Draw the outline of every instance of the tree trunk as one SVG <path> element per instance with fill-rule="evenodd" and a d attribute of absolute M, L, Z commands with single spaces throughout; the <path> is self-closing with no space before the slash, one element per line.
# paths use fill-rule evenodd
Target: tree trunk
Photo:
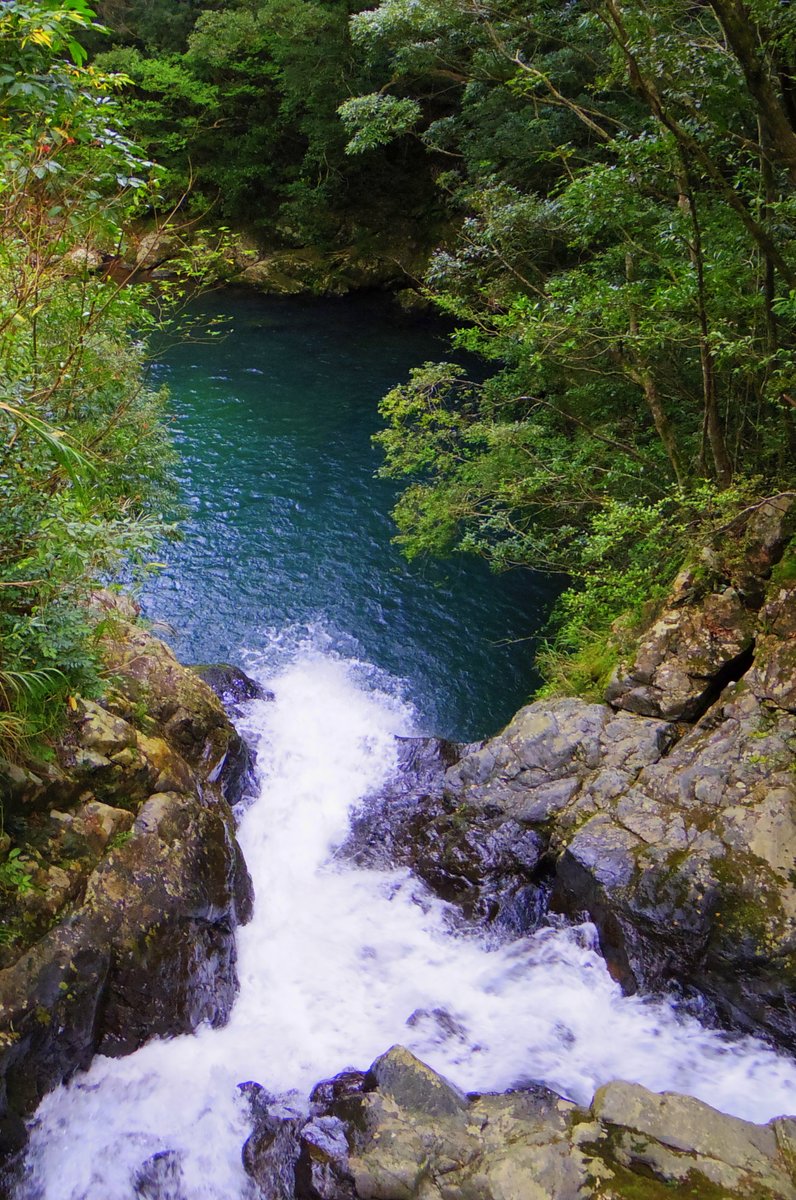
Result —
<path fill-rule="evenodd" d="M 710 343 L 701 232 L 694 196 L 691 190 L 686 167 L 683 162 L 681 171 L 679 205 L 690 218 L 693 232 L 693 240 L 689 247 L 690 258 L 696 274 L 697 284 L 697 307 L 699 326 L 699 350 L 703 390 L 704 426 L 710 446 L 717 480 L 722 490 L 732 483 L 733 469 L 727 449 L 719 413 L 717 395 L 715 365 Z"/>
<path fill-rule="evenodd" d="M 637 347 L 632 346 L 633 363 L 628 362 L 625 357 L 617 352 L 622 367 L 633 381 L 640 387 L 659 437 L 665 449 L 679 487 L 685 487 L 685 474 L 680 458 L 675 435 L 667 414 L 662 404 L 655 379 L 649 364 L 645 362 Z M 629 332 L 633 338 L 637 338 L 639 331 L 639 323 L 635 307 L 631 304 L 629 312 Z M 626 278 L 630 284 L 635 280 L 635 262 L 632 254 L 628 252 L 625 257 Z"/>
<path fill-rule="evenodd" d="M 796 184 L 796 135 L 783 102 L 774 83 L 774 73 L 760 49 L 762 38 L 743 0 L 708 0 L 744 75 L 748 89 L 756 104 L 768 136 L 767 140 L 773 152 L 787 168 L 792 181 Z"/>
<path fill-rule="evenodd" d="M 725 176 L 720 164 L 713 159 L 698 138 L 694 137 L 667 109 L 655 83 L 644 74 L 631 48 L 618 0 L 605 0 L 604 22 L 626 60 L 631 81 L 641 95 L 660 124 L 671 132 L 685 157 L 700 164 L 719 192 L 737 215 L 752 238 L 769 258 L 778 273 L 791 289 L 796 289 L 796 272 L 784 258 L 768 231 L 754 216 L 732 184 Z"/>

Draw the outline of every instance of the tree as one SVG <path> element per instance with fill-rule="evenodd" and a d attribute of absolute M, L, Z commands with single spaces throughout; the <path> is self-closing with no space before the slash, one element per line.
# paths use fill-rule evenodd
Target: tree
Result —
<path fill-rule="evenodd" d="M 458 244 L 435 255 L 427 280 L 431 295 L 462 323 L 457 344 L 493 360 L 496 372 L 483 384 L 468 383 L 451 365 L 429 366 L 384 400 L 386 473 L 410 479 L 396 510 L 400 539 L 409 553 L 469 548 L 502 564 L 548 565 L 589 583 L 564 597 L 563 611 L 601 636 L 620 611 L 639 597 L 642 575 L 666 583 L 681 562 L 700 516 L 754 489 L 792 482 L 794 439 L 789 377 L 794 373 L 794 276 L 796 256 L 792 171 L 794 26 L 788 8 L 760 3 L 749 10 L 731 0 L 696 7 L 679 0 L 601 0 L 587 8 L 534 1 L 531 7 L 439 0 L 420 9 L 401 0 L 387 0 L 354 18 L 355 39 L 386 65 L 380 92 L 343 106 L 354 153 L 390 136 L 388 100 L 415 105 L 411 122 L 439 163 L 439 181 L 463 215 Z M 662 520 L 672 526 L 672 537 L 660 537 Z"/>
<path fill-rule="evenodd" d="M 164 527 L 160 512 L 168 493 L 168 451 L 160 416 L 163 398 L 144 387 L 141 345 L 131 341 L 130 328 L 145 328 L 150 318 L 140 296 L 97 271 L 101 251 L 118 251 L 124 224 L 148 196 L 148 164 L 113 125 L 113 81 L 88 65 L 75 34 L 91 27 L 91 13 L 82 0 L 8 2 L 0 13 L 0 117 L 0 427 L 5 432 L 0 449 L 0 755 L 19 749 L 21 731 L 33 736 L 55 717 L 68 691 L 98 688 L 97 624 L 88 603 L 92 589 L 128 562 L 144 561 Z"/>

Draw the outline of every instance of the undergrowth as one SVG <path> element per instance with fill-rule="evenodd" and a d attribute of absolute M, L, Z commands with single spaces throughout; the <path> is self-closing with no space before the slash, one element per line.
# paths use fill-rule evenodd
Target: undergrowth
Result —
<path fill-rule="evenodd" d="M 555 604 L 549 627 L 549 639 L 538 654 L 537 665 L 545 681 L 537 697 L 576 695 L 589 700 L 602 700 L 606 687 L 619 664 L 631 662 L 639 637 L 660 611 L 678 573 L 688 567 L 695 589 L 709 590 L 732 581 L 744 569 L 746 545 L 743 535 L 725 536 L 726 527 L 740 520 L 756 493 L 758 480 L 741 480 L 722 492 L 706 484 L 654 504 L 610 502 L 595 516 L 576 549 L 573 581 Z M 790 551 L 778 568 L 783 578 L 796 575 L 796 551 Z"/>

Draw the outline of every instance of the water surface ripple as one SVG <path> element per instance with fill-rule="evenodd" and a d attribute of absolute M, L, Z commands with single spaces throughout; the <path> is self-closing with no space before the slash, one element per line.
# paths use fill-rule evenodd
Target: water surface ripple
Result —
<path fill-rule="evenodd" d="M 175 437 L 182 457 L 181 480 L 190 512 L 183 544 L 165 551 L 170 567 L 145 593 L 146 611 L 176 628 L 175 648 L 184 661 L 238 661 L 261 627 L 323 621 L 335 643 L 409 682 L 412 697 L 427 730 L 466 740 L 495 732 L 532 692 L 534 640 L 550 607 L 552 587 L 545 577 L 526 571 L 497 576 L 479 559 L 458 554 L 447 561 L 405 562 L 392 540 L 396 531 L 389 515 L 398 490 L 394 482 L 374 477 L 383 457 L 370 441 L 379 424 L 377 402 L 388 389 L 406 378 L 412 366 L 451 355 L 440 324 L 405 320 L 381 297 L 354 297 L 336 301 L 270 297 L 234 291 L 203 299 L 196 315 L 228 318 L 230 333 L 221 342 L 188 341 L 166 353 L 158 374 L 172 391 Z"/>

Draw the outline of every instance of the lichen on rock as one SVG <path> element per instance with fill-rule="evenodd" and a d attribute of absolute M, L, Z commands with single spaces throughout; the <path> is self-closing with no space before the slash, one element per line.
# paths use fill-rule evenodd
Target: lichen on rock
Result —
<path fill-rule="evenodd" d="M 236 839 L 231 805 L 240 799 L 251 769 L 251 755 L 212 690 L 124 610 L 110 621 L 105 651 L 112 684 L 101 703 L 79 698 L 57 750 L 57 761 L 32 771 L 10 768 L 4 799 L 6 825 L 23 833 L 31 886 L 16 898 L 16 942 L 7 940 L 0 978 L 0 1119 L 11 1123 L 30 1112 L 48 1090 L 88 1063 L 94 1053 L 127 1054 L 151 1037 L 188 1032 L 202 1022 L 225 1022 L 237 992 L 235 927 L 250 917 L 253 896 L 250 878 Z"/>
<path fill-rule="evenodd" d="M 599 1089 L 590 1108 L 582 1108 L 540 1085 L 503 1094 L 465 1095 L 404 1048 L 395 1045 L 358 1076 L 350 1073 L 316 1086 L 309 1118 L 278 1121 L 265 1107 L 255 1118 L 255 1129 L 247 1145 L 259 1150 L 243 1156 L 260 1200 L 446 1200 L 665 1200 L 796 1200 L 796 1175 L 793 1154 L 796 1120 L 781 1117 L 762 1127 L 730 1117 L 691 1097 L 652 1093 L 638 1085 L 616 1082 Z"/>

